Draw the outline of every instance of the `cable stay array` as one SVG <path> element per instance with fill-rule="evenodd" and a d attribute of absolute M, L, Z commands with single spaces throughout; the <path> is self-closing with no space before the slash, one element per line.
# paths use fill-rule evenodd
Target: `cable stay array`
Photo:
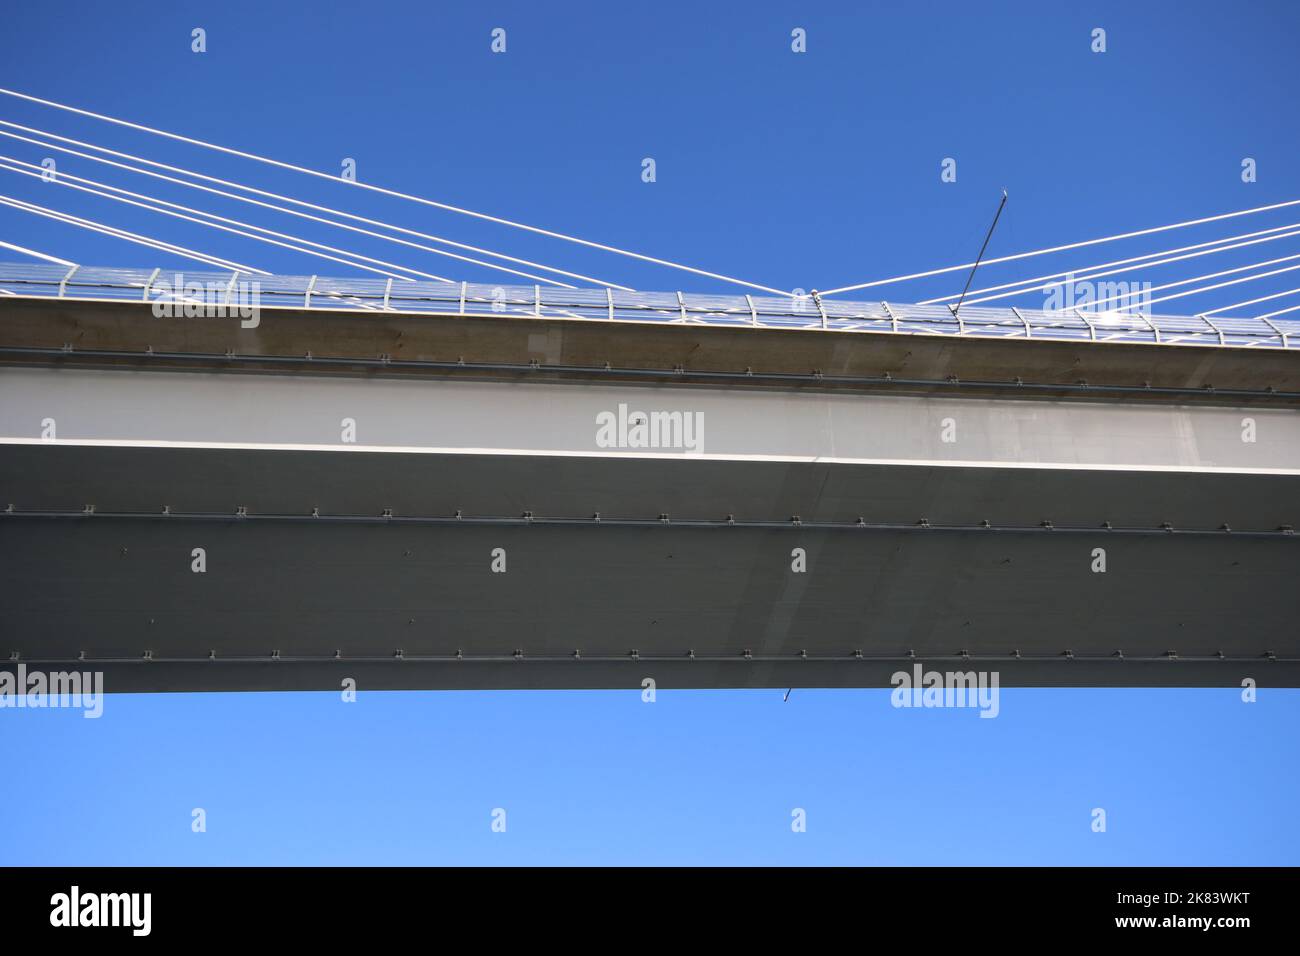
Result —
<path fill-rule="evenodd" d="M 991 267 L 1299 207 L 1298 198 L 986 258 L 909 273 L 809 292 L 787 290 L 369 182 L 350 179 L 277 158 L 1 87 L 0 95 L 138 133 L 459 216 L 727 284 L 787 301 L 795 314 L 814 308 L 826 319 L 831 297 L 966 272 L 964 290 L 918 301 L 915 308 L 940 306 L 952 311 L 1035 295 L 1049 297 L 1072 284 L 1131 274 L 1300 237 L 1300 221 L 973 288 L 970 282 Z M 74 158 L 160 185 L 175 186 L 319 226 L 535 283 L 535 287 L 574 292 L 575 310 L 586 307 L 585 289 L 609 295 L 636 291 L 621 283 L 299 197 L 5 119 L 0 119 L 0 136 L 11 142 Z M 430 281 L 454 285 L 456 280 L 419 266 L 393 261 L 208 209 L 38 164 L 16 156 L 0 155 L 0 172 L 63 186 L 68 195 L 88 196 L 273 247 L 403 283 Z M 1131 291 L 1089 297 L 1083 307 L 1092 312 L 1145 314 L 1151 305 L 1193 297 L 1300 269 L 1300 264 L 1269 268 L 1300 259 L 1297 253 L 1154 284 L 1143 282 L 1138 296 Z M 273 273 L 240 261 L 13 196 L 0 196 L 0 207 L 222 269 L 263 276 Z M 1300 294 L 1300 288 L 1261 295 L 1194 314 L 1205 318 Z M 55 265 L 74 266 L 68 260 L 18 242 L 0 241 L 0 249 Z M 1284 305 L 1254 318 L 1266 320 L 1300 310 L 1300 305 Z M 670 319 L 678 311 L 669 301 L 650 311 Z M 1130 283 L 1112 281 L 1099 286 L 1105 293 Z M 757 314 L 753 297 L 745 295 L 750 312 Z M 1061 312 L 1078 312 L 1079 306 L 1063 305 Z"/>
<path fill-rule="evenodd" d="M 713 279 L 778 295 L 790 295 L 785 291 L 641 253 L 496 216 L 361 181 L 355 179 L 347 184 L 369 191 L 559 240 L 564 241 Z M 339 182 L 339 177 L 298 165 L 171 132 L 7 89 L 0 88 L 2 94 L 138 131 L 314 177 Z"/>
<path fill-rule="evenodd" d="M 11 197 L 0 195 L 0 204 L 39 216 L 77 226 L 83 229 L 102 234 L 225 269 L 262 275 L 272 275 L 268 271 L 196 251 L 188 248 L 131 232 Z"/>

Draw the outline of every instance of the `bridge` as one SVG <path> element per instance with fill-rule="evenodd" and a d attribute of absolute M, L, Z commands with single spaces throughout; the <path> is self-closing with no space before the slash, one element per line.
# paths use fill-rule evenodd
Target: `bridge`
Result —
<path fill-rule="evenodd" d="M 364 688 L 641 687 L 884 687 L 899 669 L 999 671 L 1003 686 L 1300 686 L 1300 539 L 1300 320 L 1057 311 L 590 289 L 0 264 L 0 654 L 5 668 L 102 669 L 108 691 L 334 689 L 348 676 Z"/>

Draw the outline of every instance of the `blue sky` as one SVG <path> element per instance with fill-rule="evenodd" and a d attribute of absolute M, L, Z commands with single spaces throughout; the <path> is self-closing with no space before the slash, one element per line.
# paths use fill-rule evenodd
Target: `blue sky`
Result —
<path fill-rule="evenodd" d="M 988 254 L 999 255 L 1300 197 L 1300 127 L 1294 122 L 1300 7 L 1278 3 L 717 4 L 302 4 L 228 3 L 15 5 L 0 39 L 0 85 L 334 173 L 353 157 L 360 179 L 782 288 L 832 287 L 973 259 L 1004 186 L 1012 195 Z M 669 692 L 646 705 L 635 692 L 363 693 L 355 705 L 330 695 L 113 696 L 99 721 L 60 711 L 0 711 L 0 744 L 19 780 L 0 794 L 0 863 L 871 863 L 1294 864 L 1300 861 L 1300 691 L 1266 690 L 1249 706 L 1232 690 L 1003 690 L 1000 718 L 980 721 L 972 711 L 895 711 L 879 691 Z M 717 283 L 0 98 L 0 117 L 644 289 L 731 291 Z M 347 273 L 331 264 L 5 173 L 1 192 L 281 272 Z M 462 279 L 499 281 L 494 274 L 60 157 L 60 169 Z M 0 207 L 0 238 L 88 264 L 186 266 L 184 261 Z M 998 282 L 1300 221 L 1286 210 L 1000 268 L 982 279 Z M 1158 284 L 1300 251 L 1286 240 L 1137 274 Z M 1189 312 L 1300 286 L 1300 270 L 1187 300 Z M 963 275 L 878 292 L 903 302 L 960 290 Z M 38 163 L 49 151 L 0 140 L 0 153 Z M 208 833 L 190 833 L 190 808 L 208 810 Z M 1089 811 L 1107 807 L 1108 833 L 1091 833 Z M 790 833 L 791 808 L 808 810 L 808 833 Z M 490 832 L 491 808 L 507 809 L 507 833 Z M 793 28 L 807 29 L 807 54 L 790 52 Z M 494 27 L 507 30 L 507 53 L 489 51 Z M 192 28 L 207 30 L 207 53 L 191 52 Z M 1107 30 L 1107 52 L 1090 52 L 1093 28 Z M 940 182 L 940 163 L 957 159 L 957 182 Z M 657 182 L 641 181 L 643 158 L 655 158 Z M 1245 157 L 1257 161 L 1257 182 L 1241 182 Z"/>
<path fill-rule="evenodd" d="M 98 721 L 70 711 L 0 711 L 6 763 L 21 776 L 0 798 L 9 826 L 0 856 L 4 863 L 101 864 L 716 864 L 1295 864 L 1297 856 L 1296 691 L 1266 690 L 1249 706 L 1232 690 L 1003 690 L 999 717 L 981 720 L 973 710 L 894 710 L 885 691 L 796 691 L 783 703 L 784 691 L 660 692 L 652 705 L 631 692 L 363 693 L 350 705 L 334 694 L 112 696 Z M 1090 831 L 1092 808 L 1107 809 L 1107 833 Z M 207 811 L 207 833 L 190 832 L 192 808 Z M 793 808 L 807 811 L 807 833 L 790 831 Z M 506 809 L 506 833 L 491 832 L 493 809 Z"/>

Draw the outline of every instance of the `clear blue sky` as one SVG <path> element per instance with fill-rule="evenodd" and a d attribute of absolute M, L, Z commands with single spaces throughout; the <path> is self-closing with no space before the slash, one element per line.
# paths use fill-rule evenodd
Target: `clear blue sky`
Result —
<path fill-rule="evenodd" d="M 393 3 L 301 5 L 229 3 L 10 5 L 0 35 L 0 85 L 333 172 L 351 156 L 361 179 L 784 288 L 834 286 L 973 259 L 1003 186 L 1012 194 L 990 256 L 1300 197 L 1300 127 L 1295 122 L 1300 8 L 1293 3 L 860 4 L 788 3 L 679 4 Z M 663 692 L 652 706 L 632 692 L 364 693 L 355 705 L 329 695 L 113 696 L 97 722 L 75 712 L 0 711 L 0 746 L 15 782 L 0 793 L 0 863 L 973 863 L 1294 864 L 1300 862 L 1300 692 L 1266 690 L 1249 706 L 1232 690 L 1006 690 L 996 721 L 965 711 L 897 711 L 876 691 Z M 715 283 L 248 163 L 3 98 L 0 117 L 643 288 L 727 291 Z M 344 268 L 0 172 L 0 191 L 284 273 L 346 273 Z M 451 276 L 484 282 L 493 274 L 166 187 L 69 158 L 58 168 Z M 0 237 L 88 264 L 185 266 L 184 261 L 0 208 Z M 996 282 L 1299 221 L 1285 210 L 1009 268 L 986 277 Z M 1294 239 L 1138 275 L 1156 284 L 1298 252 Z M 1190 300 L 1204 309 L 1299 286 L 1300 270 Z M 889 289 L 899 302 L 960 290 L 960 278 Z M 0 153 L 38 163 L 49 151 L 0 141 Z M 208 833 L 190 833 L 190 808 L 207 809 Z M 1091 833 L 1089 810 L 1107 808 L 1109 832 Z M 491 808 L 507 808 L 508 833 L 490 833 Z M 808 833 L 790 833 L 791 808 L 807 809 Z M 807 29 L 808 53 L 790 52 L 792 28 Z M 490 53 L 492 28 L 507 29 L 507 53 Z M 958 160 L 958 182 L 940 183 L 943 158 Z M 1090 52 L 1092 28 L 1107 29 L 1107 53 Z M 192 28 L 206 29 L 208 53 L 191 53 Z M 657 183 L 641 182 L 642 158 L 656 159 Z M 1258 182 L 1241 182 L 1244 157 L 1257 160 Z"/>

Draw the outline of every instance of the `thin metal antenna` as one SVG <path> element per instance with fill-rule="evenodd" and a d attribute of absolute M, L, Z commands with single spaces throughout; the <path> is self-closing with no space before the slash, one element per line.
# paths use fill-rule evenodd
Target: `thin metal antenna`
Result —
<path fill-rule="evenodd" d="M 984 254 L 986 250 L 1001 213 L 1008 199 L 1007 191 L 1003 188 L 1001 201 L 989 230 L 975 262 L 973 265 L 962 293 L 956 305 L 951 308 L 955 318 L 958 314 L 962 303 Z"/>

